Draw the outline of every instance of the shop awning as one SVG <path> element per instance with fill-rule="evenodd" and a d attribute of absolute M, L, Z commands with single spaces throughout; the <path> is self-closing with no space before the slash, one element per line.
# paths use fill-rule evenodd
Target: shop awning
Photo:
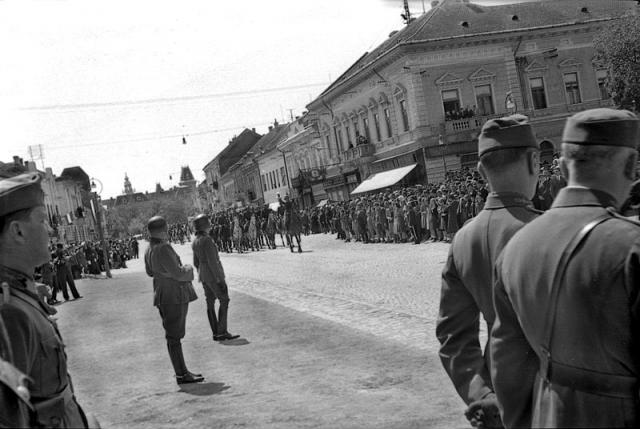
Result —
<path fill-rule="evenodd" d="M 418 164 L 413 164 L 411 165 L 391 170 L 377 173 L 364 180 L 360 185 L 351 192 L 351 195 L 358 194 L 384 188 L 395 185 L 413 170 Z"/>
<path fill-rule="evenodd" d="M 318 203 L 316 207 L 319 208 L 323 207 L 327 204 L 328 200 L 326 199 L 321 200 L 319 203 Z"/>

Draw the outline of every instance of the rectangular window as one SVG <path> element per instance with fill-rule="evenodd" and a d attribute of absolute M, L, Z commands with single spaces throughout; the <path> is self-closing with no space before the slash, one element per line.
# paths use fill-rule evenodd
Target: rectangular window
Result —
<path fill-rule="evenodd" d="M 531 78 L 529 82 L 531 91 L 532 100 L 534 109 L 543 109 L 547 108 L 547 104 L 545 91 L 543 78 Z"/>
<path fill-rule="evenodd" d="M 446 90 L 442 91 L 443 108 L 446 116 L 449 116 L 455 113 L 460 111 L 460 99 L 458 89 L 454 89 L 450 90 Z"/>
<path fill-rule="evenodd" d="M 342 136 L 341 131 L 338 126 L 335 126 L 334 129 L 335 141 L 338 155 L 341 151 L 343 146 Z"/>
<path fill-rule="evenodd" d="M 580 93 L 577 72 L 563 74 L 567 99 L 567 104 L 577 104 L 581 103 L 581 98 Z"/>
<path fill-rule="evenodd" d="M 274 171 L 270 172 L 270 179 L 271 189 L 275 189 L 275 182 Z"/>
<path fill-rule="evenodd" d="M 261 175 L 261 177 L 263 185 L 263 191 L 267 191 L 267 186 L 266 179 L 265 175 Z"/>
<path fill-rule="evenodd" d="M 387 134 L 387 138 L 388 138 L 392 137 L 392 133 L 391 118 L 389 108 L 386 108 L 383 110 L 385 122 Z"/>
<path fill-rule="evenodd" d="M 281 167 L 280 169 L 280 173 L 283 185 L 283 187 L 286 183 L 286 172 L 284 167 Z"/>
<path fill-rule="evenodd" d="M 348 125 L 345 125 L 345 131 L 347 138 L 347 142 L 349 147 L 352 146 L 352 142 L 351 138 L 350 129 Z"/>
<path fill-rule="evenodd" d="M 475 87 L 476 91 L 476 113 L 481 116 L 492 115 L 495 113 L 494 110 L 493 102 L 491 85 L 481 85 Z"/>
<path fill-rule="evenodd" d="M 360 128 L 359 123 L 357 118 L 355 119 L 353 119 L 354 135 L 356 135 L 356 136 L 360 135 Z"/>
<path fill-rule="evenodd" d="M 327 151 L 328 151 L 329 157 L 332 157 L 332 154 L 330 142 L 330 138 L 328 134 L 325 137 L 325 143 Z"/>
<path fill-rule="evenodd" d="M 378 114 L 377 112 L 373 114 L 375 131 L 376 133 L 376 141 L 381 141 L 380 127 L 380 123 L 379 112 Z"/>
<path fill-rule="evenodd" d="M 610 98 L 610 96 L 606 87 L 606 85 L 608 74 L 607 70 L 602 70 L 602 69 L 596 71 L 596 75 L 598 87 L 600 92 L 600 96 L 602 100 L 605 100 Z"/>
<path fill-rule="evenodd" d="M 403 127 L 403 131 L 406 131 L 405 132 L 409 131 L 409 123 L 408 114 L 406 106 L 406 100 L 400 100 L 399 103 L 402 119 Z"/>
<path fill-rule="evenodd" d="M 370 141 L 370 135 L 369 124 L 369 120 L 367 117 L 363 117 L 363 125 L 365 136 L 367 140 L 368 144 Z"/>

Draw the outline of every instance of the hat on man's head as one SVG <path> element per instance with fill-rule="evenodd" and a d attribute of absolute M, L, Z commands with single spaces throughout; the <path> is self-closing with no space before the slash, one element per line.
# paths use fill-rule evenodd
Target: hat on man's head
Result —
<path fill-rule="evenodd" d="M 150 218 L 147 224 L 147 228 L 151 237 L 159 238 L 163 238 L 159 233 L 165 232 L 167 228 L 167 223 L 165 219 L 161 216 L 155 216 Z"/>
<path fill-rule="evenodd" d="M 40 185 L 41 177 L 38 173 L 24 173 L 13 177 L 0 179 L 0 216 L 4 216 L 8 214 L 38 206 L 44 206 L 44 194 Z"/>
<path fill-rule="evenodd" d="M 607 108 L 598 108 L 580 112 L 568 118 L 563 131 L 562 142 L 583 145 L 597 145 L 627 147 L 636 148 L 640 137 L 640 127 L 638 117 L 632 112 L 625 110 L 619 110 Z"/>
<path fill-rule="evenodd" d="M 208 216 L 204 214 L 200 214 L 195 217 L 193 221 L 194 229 L 197 231 L 204 231 L 206 232 L 211 226 Z"/>
<path fill-rule="evenodd" d="M 539 149 L 535 136 L 526 116 L 518 114 L 515 114 L 507 117 L 492 119 L 486 122 L 482 128 L 478 140 L 478 150 L 479 156 L 492 151 L 504 149 L 521 148 L 525 148 L 529 147 Z"/>

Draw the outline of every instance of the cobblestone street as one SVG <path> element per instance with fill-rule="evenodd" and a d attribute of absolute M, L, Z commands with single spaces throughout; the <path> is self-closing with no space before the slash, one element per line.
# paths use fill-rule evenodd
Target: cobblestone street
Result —
<path fill-rule="evenodd" d="M 438 243 L 416 245 L 410 244 L 378 244 L 346 243 L 336 240 L 334 235 L 316 234 L 303 238 L 303 254 L 297 254 L 280 247 L 276 251 L 242 254 L 223 254 L 222 258 L 230 287 L 239 291 L 386 338 L 392 338 L 406 345 L 425 350 L 436 350 L 435 328 L 440 291 L 440 272 L 447 256 L 448 244 Z"/>
<path fill-rule="evenodd" d="M 241 339 L 218 344 L 212 341 L 206 317 L 204 294 L 199 283 L 194 285 L 200 298 L 190 305 L 184 349 L 188 367 L 205 375 L 205 383 L 180 387 L 175 385 L 157 310 L 152 307 L 151 281 L 145 274 L 142 260 L 131 260 L 127 269 L 114 270 L 114 279 L 85 279 L 77 282 L 85 299 L 58 305 L 58 318 L 70 358 L 69 367 L 80 403 L 96 414 L 106 427 L 317 428 L 436 428 L 467 427 L 462 404 L 440 365 L 434 331 L 439 297 L 440 271 L 448 250 L 446 244 L 378 244 L 344 243 L 327 234 L 303 237 L 303 254 L 290 253 L 288 249 L 221 255 L 231 293 L 230 332 L 241 334 Z M 185 264 L 192 261 L 190 245 L 174 245 Z"/>

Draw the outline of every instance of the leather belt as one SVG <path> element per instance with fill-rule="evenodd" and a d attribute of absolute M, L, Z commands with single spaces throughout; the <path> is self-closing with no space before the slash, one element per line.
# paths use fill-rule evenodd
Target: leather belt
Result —
<path fill-rule="evenodd" d="M 639 395 L 640 382 L 637 377 L 603 373 L 550 361 L 546 357 L 541 360 L 540 377 L 550 383 L 580 391 L 603 396 L 630 399 L 638 399 Z"/>

